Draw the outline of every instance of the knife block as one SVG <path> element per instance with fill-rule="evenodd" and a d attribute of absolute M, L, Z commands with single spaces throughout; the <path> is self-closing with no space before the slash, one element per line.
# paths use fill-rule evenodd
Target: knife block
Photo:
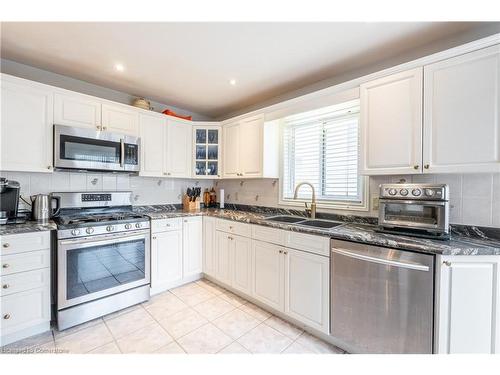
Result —
<path fill-rule="evenodd" d="M 186 193 L 183 197 L 183 210 L 188 211 L 192 211 L 199 210 L 200 208 L 200 198 L 196 198 L 196 199 L 194 202 L 190 201 L 190 199 Z"/>

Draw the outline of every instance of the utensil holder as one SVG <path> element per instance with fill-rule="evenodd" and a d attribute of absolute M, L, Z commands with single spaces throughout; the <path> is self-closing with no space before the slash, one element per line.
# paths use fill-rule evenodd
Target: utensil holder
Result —
<path fill-rule="evenodd" d="M 199 210 L 200 208 L 200 198 L 196 198 L 196 199 L 194 202 L 189 200 L 191 199 L 187 196 L 189 195 L 184 195 L 183 198 L 183 210 L 188 211 L 192 211 Z"/>

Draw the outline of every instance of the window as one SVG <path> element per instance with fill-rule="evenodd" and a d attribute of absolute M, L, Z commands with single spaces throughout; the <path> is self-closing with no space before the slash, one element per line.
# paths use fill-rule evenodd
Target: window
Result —
<path fill-rule="evenodd" d="M 364 179 L 358 175 L 358 142 L 359 120 L 359 100 L 284 118 L 282 122 L 283 130 L 283 148 L 282 178 L 281 201 L 285 204 L 296 204 L 297 200 L 293 200 L 295 187 L 299 182 L 309 182 L 314 186 L 318 205 L 326 207 L 339 208 L 360 209 L 364 208 Z M 311 197 L 311 188 L 303 187 L 299 192 L 298 199 L 308 201 Z"/>

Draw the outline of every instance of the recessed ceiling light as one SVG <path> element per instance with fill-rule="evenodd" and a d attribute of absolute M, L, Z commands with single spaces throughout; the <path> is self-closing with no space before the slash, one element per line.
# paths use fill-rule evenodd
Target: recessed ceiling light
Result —
<path fill-rule="evenodd" d="M 236 86 L 236 80 L 235 79 L 231 79 L 229 82 L 229 84 L 234 86 L 235 84 Z"/>
<path fill-rule="evenodd" d="M 122 64 L 118 63 L 119 64 L 115 64 L 115 69 L 120 72 L 123 72 L 125 68 L 124 67 Z"/>

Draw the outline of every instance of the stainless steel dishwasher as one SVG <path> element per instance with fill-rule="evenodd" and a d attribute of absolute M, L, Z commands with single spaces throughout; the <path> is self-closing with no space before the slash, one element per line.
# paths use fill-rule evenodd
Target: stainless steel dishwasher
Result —
<path fill-rule="evenodd" d="M 433 353 L 434 290 L 434 255 L 423 254 L 338 240 L 331 240 L 331 317 L 331 335 L 352 352 L 365 353 Z"/>

